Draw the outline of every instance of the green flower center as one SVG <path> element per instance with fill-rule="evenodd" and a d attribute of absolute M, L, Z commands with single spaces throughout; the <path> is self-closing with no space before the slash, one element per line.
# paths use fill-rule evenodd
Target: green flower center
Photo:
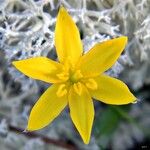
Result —
<path fill-rule="evenodd" d="M 82 76 L 81 70 L 77 70 L 73 69 L 74 67 L 71 68 L 70 66 L 65 66 L 63 72 L 57 75 L 61 80 L 62 78 L 62 83 L 59 87 L 57 93 L 56 93 L 58 97 L 60 97 L 66 95 L 68 91 L 68 88 L 73 87 L 74 91 L 79 95 L 81 95 L 82 91 L 83 85 L 89 89 L 91 90 L 95 90 L 97 89 L 97 85 L 96 81 L 92 78 L 88 78 L 84 79 L 83 74 Z"/>
<path fill-rule="evenodd" d="M 72 83 L 76 83 L 80 81 L 81 78 L 82 80 L 83 76 L 80 70 L 76 70 L 75 72 L 71 72 L 69 77 L 69 81 Z"/>

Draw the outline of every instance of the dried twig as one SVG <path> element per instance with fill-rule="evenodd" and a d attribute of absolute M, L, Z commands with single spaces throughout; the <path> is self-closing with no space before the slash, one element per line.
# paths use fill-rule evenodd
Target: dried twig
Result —
<path fill-rule="evenodd" d="M 78 149 L 75 145 L 66 143 L 64 141 L 60 140 L 56 140 L 42 135 L 34 132 L 23 132 L 23 129 L 10 125 L 9 128 L 10 130 L 17 133 L 22 134 L 30 138 L 39 138 L 46 143 L 56 145 L 54 146 L 58 146 L 69 150 L 78 150 Z"/>

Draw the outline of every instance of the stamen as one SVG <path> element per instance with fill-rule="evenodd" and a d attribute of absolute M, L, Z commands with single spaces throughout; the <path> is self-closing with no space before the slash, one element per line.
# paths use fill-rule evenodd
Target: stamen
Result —
<path fill-rule="evenodd" d="M 82 86 L 80 82 L 76 82 L 78 83 L 74 83 L 73 86 L 73 87 L 75 91 L 78 95 L 81 95 L 82 91 Z"/>
<path fill-rule="evenodd" d="M 70 78 L 72 82 L 76 82 L 83 77 L 83 76 L 80 70 L 78 70 L 70 77 L 72 78 Z"/>
<path fill-rule="evenodd" d="M 79 79 L 83 77 L 83 76 L 80 70 L 78 70 L 75 72 L 75 76 Z"/>
<path fill-rule="evenodd" d="M 92 89 L 90 90 L 95 90 L 99 87 L 98 86 L 95 80 L 91 78 L 87 80 L 85 84 L 87 88 Z"/>
<path fill-rule="evenodd" d="M 57 96 L 60 97 L 61 97 L 67 94 L 67 93 L 66 85 L 65 84 L 61 84 L 58 89 L 56 93 Z"/>
<path fill-rule="evenodd" d="M 67 73 L 62 73 L 55 75 L 60 79 L 64 81 L 68 80 L 69 76 L 69 74 Z"/>

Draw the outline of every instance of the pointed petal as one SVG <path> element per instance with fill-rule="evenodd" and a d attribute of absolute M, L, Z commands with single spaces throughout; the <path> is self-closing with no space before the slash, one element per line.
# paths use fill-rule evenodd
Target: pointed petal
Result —
<path fill-rule="evenodd" d="M 66 8 L 61 7 L 59 11 L 59 13 L 57 19 L 55 31 L 55 44 L 58 57 L 60 62 L 65 62 L 68 58 L 71 63 L 76 63 L 81 55 L 83 50 L 82 49 L 82 44 L 80 39 L 80 35 L 78 29 L 76 25 L 65 9 Z"/>
<path fill-rule="evenodd" d="M 60 73 L 62 69 L 62 65 L 52 60 L 45 57 L 34 57 L 36 58 L 31 58 L 23 60 L 17 61 L 13 61 L 12 64 L 20 71 L 26 75 L 32 78 L 44 81 L 50 83 L 55 83 L 60 82 L 60 79 L 55 75 Z"/>
<path fill-rule="evenodd" d="M 102 73 L 111 67 L 113 67 L 112 66 L 118 58 L 125 47 L 125 46 L 127 42 L 127 37 L 122 36 L 122 37 L 117 38 L 100 43 L 96 44 L 89 52 L 82 56 L 80 60 L 78 65 L 81 69 L 82 73 L 83 71 L 84 76 L 95 76 L 100 74 L 101 73 Z"/>
<path fill-rule="evenodd" d="M 36 103 L 32 109 L 29 118 L 28 123 L 27 130 L 32 131 L 40 129 L 46 126 L 52 122 L 60 113 L 65 107 L 66 106 L 68 101 L 67 100 L 67 96 L 58 97 L 56 94 L 56 93 L 58 89 L 59 85 L 52 85 L 52 86 L 48 88 Z"/>
<path fill-rule="evenodd" d="M 136 99 L 136 98 L 130 91 L 126 85 L 126 84 L 119 80 L 108 76 L 106 75 L 102 75 L 100 76 L 95 78 L 96 83 L 97 81 L 98 86 L 97 90 L 94 90 L 90 92 L 93 98 L 94 98 L 103 102 L 107 104 L 112 104 L 119 105 L 131 103 L 135 101 Z"/>
<path fill-rule="evenodd" d="M 70 114 L 73 122 L 80 134 L 85 144 L 88 144 L 90 139 L 92 126 L 94 117 L 94 111 L 93 102 L 86 88 L 82 85 L 82 91 L 79 96 L 74 89 L 75 88 L 71 88 L 69 96 L 69 100 Z"/>

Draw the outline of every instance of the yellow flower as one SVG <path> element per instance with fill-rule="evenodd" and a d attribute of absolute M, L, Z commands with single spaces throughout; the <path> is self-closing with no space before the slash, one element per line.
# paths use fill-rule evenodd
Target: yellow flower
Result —
<path fill-rule="evenodd" d="M 132 102 L 136 100 L 136 99 L 125 84 L 119 80 L 108 76 L 103 74 L 108 69 L 113 65 L 120 55 L 125 47 L 128 38 L 124 36 L 96 44 L 89 52 L 83 55 L 83 49 L 81 40 L 79 32 L 74 22 L 65 9 L 61 7 L 58 14 L 55 31 L 55 41 L 56 51 L 58 56 L 59 62 L 54 61 L 45 57 L 37 57 L 19 61 L 14 61 L 13 64 L 18 70 L 22 72 L 26 75 L 32 78 L 44 81 L 49 83 L 53 83 L 53 85 L 47 89 L 34 106 L 31 111 L 28 122 L 27 129 L 29 131 L 37 130 L 42 128 L 46 126 L 53 121 L 68 104 L 70 109 L 70 115 L 73 122 L 80 134 L 85 144 L 89 143 L 91 132 L 94 116 L 94 108 L 93 104 L 92 97 L 107 104 L 113 104 L 118 105 L 127 104 Z"/>

